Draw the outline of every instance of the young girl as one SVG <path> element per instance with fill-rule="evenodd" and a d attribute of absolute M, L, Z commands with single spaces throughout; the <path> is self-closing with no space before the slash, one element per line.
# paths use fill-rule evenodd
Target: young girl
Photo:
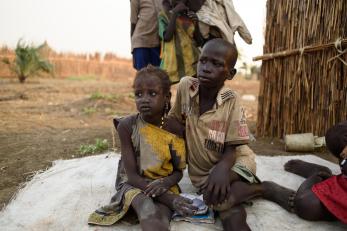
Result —
<path fill-rule="evenodd" d="M 186 4 L 187 0 L 163 0 L 163 6 L 164 10 L 159 13 L 159 36 L 161 40 L 161 63 L 160 67 L 168 72 L 172 83 L 177 83 L 183 77 L 188 75 L 191 76 L 196 76 L 196 64 L 200 53 L 198 47 L 202 45 L 203 39 L 199 31 L 197 15 L 192 11 L 189 10 Z"/>
<path fill-rule="evenodd" d="M 193 215 L 195 208 L 191 201 L 178 195 L 180 191 L 178 183 L 182 176 L 182 171 L 185 167 L 186 156 L 183 135 L 184 131 L 178 122 L 165 116 L 170 109 L 170 81 L 166 72 L 156 67 L 149 66 L 137 72 L 133 85 L 137 109 L 139 113 L 114 121 L 119 134 L 121 145 L 121 159 L 119 163 L 116 182 L 117 193 L 112 199 L 110 204 L 99 209 L 90 216 L 89 224 L 109 225 L 113 224 L 123 217 L 130 207 L 134 209 L 140 222 L 142 230 L 168 230 L 173 209 L 183 215 Z"/>
<path fill-rule="evenodd" d="M 341 174 L 337 175 L 332 175 L 330 170 L 326 167 L 298 160 L 291 160 L 285 164 L 285 170 L 307 178 L 301 185 L 297 191 L 290 190 L 272 182 L 263 182 L 264 194 L 265 198 L 277 203 L 288 211 L 296 213 L 301 218 L 314 221 L 323 220 L 339 220 L 347 225 L 347 121 L 335 125 L 327 131 L 326 138 L 326 144 L 331 153 L 340 160 Z"/>

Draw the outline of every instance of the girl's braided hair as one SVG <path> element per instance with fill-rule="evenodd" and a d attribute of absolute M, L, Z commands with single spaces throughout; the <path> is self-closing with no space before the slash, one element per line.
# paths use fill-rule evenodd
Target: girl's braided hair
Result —
<path fill-rule="evenodd" d="M 166 71 L 154 66 L 150 64 L 149 65 L 141 69 L 136 73 L 134 82 L 135 82 L 137 78 L 144 76 L 149 76 L 149 75 L 158 77 L 159 80 L 160 78 L 162 88 L 164 93 L 170 92 L 171 84 L 169 77 Z"/>

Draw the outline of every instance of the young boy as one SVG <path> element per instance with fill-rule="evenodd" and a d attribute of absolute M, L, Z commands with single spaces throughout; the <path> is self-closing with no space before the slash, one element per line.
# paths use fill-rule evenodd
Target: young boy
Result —
<path fill-rule="evenodd" d="M 160 45 L 158 33 L 158 14 L 162 8 L 162 0 L 130 0 L 131 11 L 130 15 L 131 27 L 131 47 L 133 58 L 133 64 L 135 69 L 139 70 L 149 64 L 156 66 L 160 66 Z"/>
<path fill-rule="evenodd" d="M 251 149 L 246 145 L 249 141 L 248 131 L 244 111 L 239 104 L 239 99 L 235 92 L 223 84 L 225 80 L 233 78 L 236 72 L 234 68 L 237 58 L 237 50 L 235 46 L 222 39 L 213 39 L 206 43 L 199 58 L 197 70 L 197 78 L 185 77 L 179 82 L 175 104 L 168 114 L 186 125 L 186 140 L 188 152 L 188 172 L 193 185 L 198 188 L 203 195 L 205 202 L 219 212 L 224 230 L 249 230 L 246 220 L 246 211 L 239 203 L 248 199 L 250 195 L 254 196 L 260 193 L 259 187 L 255 187 L 249 190 L 248 184 L 260 182 L 255 175 L 256 168 L 255 155 Z"/>

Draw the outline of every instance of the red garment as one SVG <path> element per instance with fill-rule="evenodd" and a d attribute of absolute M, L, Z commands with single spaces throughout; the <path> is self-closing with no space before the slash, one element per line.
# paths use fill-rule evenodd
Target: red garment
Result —
<path fill-rule="evenodd" d="M 330 177 L 324 181 L 316 184 L 312 187 L 312 190 L 319 199 L 333 215 L 343 222 L 347 224 L 347 177 L 341 174 L 339 175 Z"/>

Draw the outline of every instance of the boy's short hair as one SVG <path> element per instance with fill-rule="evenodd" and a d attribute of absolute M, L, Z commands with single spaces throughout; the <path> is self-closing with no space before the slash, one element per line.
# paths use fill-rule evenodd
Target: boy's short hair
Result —
<path fill-rule="evenodd" d="M 229 67 L 229 68 L 233 68 L 235 65 L 237 61 L 238 57 L 238 51 L 236 45 L 229 42 L 228 41 L 221 38 L 216 38 L 209 40 L 205 45 L 212 43 L 213 45 L 213 42 L 216 46 L 220 46 L 223 47 L 229 52 L 230 58 L 230 63 L 228 63 Z"/>
<path fill-rule="evenodd" d="M 166 71 L 157 67 L 154 66 L 150 64 L 141 69 L 136 73 L 134 82 L 135 82 L 137 78 L 148 75 L 153 75 L 157 77 L 160 79 L 162 88 L 164 93 L 169 92 L 170 92 L 171 82 L 169 77 Z"/>

